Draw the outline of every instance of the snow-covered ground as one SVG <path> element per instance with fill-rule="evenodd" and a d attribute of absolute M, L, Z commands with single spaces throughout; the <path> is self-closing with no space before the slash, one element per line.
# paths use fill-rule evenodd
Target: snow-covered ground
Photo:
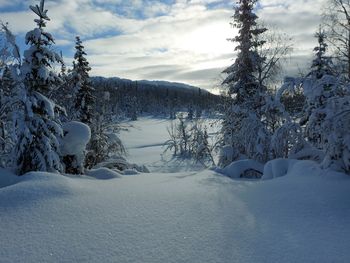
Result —
<path fill-rule="evenodd" d="M 173 159 L 171 152 L 164 153 L 165 148 L 163 147 L 164 143 L 170 138 L 167 132 L 167 127 L 171 125 L 171 120 L 167 119 L 157 119 L 148 117 L 144 117 L 137 121 L 127 123 L 131 126 L 131 127 L 121 133 L 121 138 L 123 142 L 128 150 L 128 161 L 142 165 L 146 165 L 151 172 L 165 172 L 169 173 L 199 170 L 203 170 L 204 168 L 201 164 L 193 162 L 193 160 L 183 159 Z"/>
<path fill-rule="evenodd" d="M 167 139 L 164 120 L 146 118 L 132 123 L 135 127 L 123 136 L 129 149 L 129 160 L 150 165 L 154 173 L 103 180 L 97 180 L 90 177 L 72 178 L 54 174 L 32 173 L 20 178 L 14 177 L 8 171 L 0 170 L 0 262 L 148 262 L 152 263 L 177 262 L 196 263 L 211 262 L 350 262 L 350 200 L 349 195 L 350 181 L 347 175 L 321 171 L 316 164 L 306 161 L 298 162 L 289 169 L 288 175 L 270 180 L 255 181 L 233 180 L 208 170 L 190 170 L 190 163 L 186 162 L 185 169 L 172 162 L 162 170 L 160 155 L 162 151 L 160 144 Z"/>

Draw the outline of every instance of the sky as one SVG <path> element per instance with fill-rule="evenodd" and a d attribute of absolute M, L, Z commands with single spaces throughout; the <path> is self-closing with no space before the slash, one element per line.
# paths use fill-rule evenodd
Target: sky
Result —
<path fill-rule="evenodd" d="M 182 82 L 214 91 L 223 78 L 221 72 L 233 63 L 235 57 L 234 44 L 226 39 L 234 37 L 237 31 L 229 25 L 232 20 L 234 1 L 224 0 L 165 0 L 159 1 L 147 0 L 46 0 L 45 4 L 51 21 L 47 25 L 47 31 L 51 33 L 55 39 L 55 49 L 63 53 L 67 66 L 71 65 L 73 60 L 75 35 L 80 35 L 92 69 L 90 75 L 94 76 L 117 77 L 139 80 L 143 79 Z M 292 38 L 293 49 L 285 63 L 286 75 L 293 75 L 308 67 L 312 58 L 312 50 L 316 43 L 314 36 L 320 22 L 320 16 L 326 0 L 260 0 L 256 8 L 259 18 L 267 26 Z M 10 29 L 15 33 L 23 52 L 25 33 L 35 27 L 35 14 L 28 9 L 29 5 L 39 4 L 39 0 L 0 0 L 0 20 L 9 23 Z"/>

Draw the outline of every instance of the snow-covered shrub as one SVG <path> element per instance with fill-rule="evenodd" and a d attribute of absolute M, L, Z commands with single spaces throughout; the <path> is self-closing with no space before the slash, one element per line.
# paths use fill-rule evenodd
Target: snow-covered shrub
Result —
<path fill-rule="evenodd" d="M 86 152 L 86 147 L 91 137 L 91 132 L 89 127 L 85 124 L 80 122 L 72 121 L 73 122 L 63 123 L 63 137 L 60 142 L 60 152 L 66 173 L 75 174 L 84 174 L 84 164 Z"/>
<path fill-rule="evenodd" d="M 204 126 L 197 120 L 197 121 L 193 123 L 191 128 L 190 129 L 191 136 L 190 139 L 190 150 L 192 155 L 196 161 L 204 164 L 209 163 L 212 165 L 216 165 L 215 164 L 212 154 L 212 148 L 213 148 L 209 143 L 209 136 L 207 130 L 208 129 Z"/>
<path fill-rule="evenodd" d="M 192 158 L 196 161 L 206 165 L 209 164 L 214 164 L 214 160 L 212 154 L 212 149 L 213 147 L 209 145 L 207 129 L 197 120 L 193 122 L 185 119 L 181 113 L 177 120 L 171 123 L 170 127 L 167 128 L 168 132 L 170 138 L 164 144 L 165 149 L 164 152 L 171 151 L 173 152 L 174 156 L 181 157 Z"/>
<path fill-rule="evenodd" d="M 236 159 L 230 160 L 230 164 L 233 161 L 244 158 L 252 159 L 260 162 L 264 162 L 268 159 L 270 138 L 270 134 L 266 127 L 259 117 L 255 113 L 251 112 L 247 112 L 243 111 L 240 107 L 233 107 L 235 108 L 232 112 L 231 116 L 231 121 L 224 124 L 224 128 L 226 131 L 230 130 L 230 132 L 225 134 L 227 136 L 221 139 L 224 146 L 226 141 L 228 138 L 228 143 L 225 145 L 231 145 L 235 152 L 238 152 L 238 154 L 231 155 Z M 219 162 L 223 164 L 224 163 L 221 159 Z M 229 129 L 228 125 L 232 125 Z"/>
<path fill-rule="evenodd" d="M 99 116 L 99 120 L 94 123 L 91 133 L 91 139 L 88 145 L 88 150 L 85 163 L 85 167 L 89 168 L 93 167 L 99 163 L 108 160 L 112 156 L 116 155 L 120 157 L 125 156 L 126 152 L 125 148 L 117 133 L 119 129 L 116 124 L 109 124 L 103 121 L 103 116 Z"/>
<path fill-rule="evenodd" d="M 292 122 L 287 122 L 279 127 L 274 133 L 271 138 L 271 146 L 270 159 L 281 158 L 289 158 L 291 154 L 295 154 L 295 153 L 299 152 L 305 148 L 307 144 L 303 136 L 302 130 L 299 124 Z"/>
<path fill-rule="evenodd" d="M 324 139 L 325 149 L 326 155 L 324 161 L 323 159 L 322 167 L 326 168 L 330 167 L 336 170 L 346 171 L 344 172 L 350 173 L 350 133 L 349 135 L 350 127 L 350 91 L 348 95 L 341 97 L 339 96 L 329 99 L 325 108 L 325 117 L 323 122 L 321 126 L 322 132 L 323 130 L 322 136 Z"/>
<path fill-rule="evenodd" d="M 179 150 L 179 145 L 177 131 L 174 121 L 173 120 L 168 128 L 167 126 L 167 131 L 170 138 L 164 143 L 165 150 L 163 151 L 165 152 L 169 151 L 173 151 L 175 156 L 178 154 Z"/>
<path fill-rule="evenodd" d="M 129 163 L 125 158 L 118 156 L 112 156 L 107 160 L 99 163 L 95 166 L 93 168 L 95 169 L 103 167 L 105 167 L 114 171 L 120 172 L 124 172 L 126 170 L 135 170 L 136 172 L 143 173 L 149 173 L 148 167 L 144 166 L 145 165 L 140 166 L 136 164 Z"/>
<path fill-rule="evenodd" d="M 238 151 L 237 151 L 230 145 L 225 145 L 219 148 L 219 153 L 218 160 L 219 158 L 218 166 L 221 167 L 225 167 L 231 163 L 232 163 L 233 160 L 237 160 L 239 155 Z"/>

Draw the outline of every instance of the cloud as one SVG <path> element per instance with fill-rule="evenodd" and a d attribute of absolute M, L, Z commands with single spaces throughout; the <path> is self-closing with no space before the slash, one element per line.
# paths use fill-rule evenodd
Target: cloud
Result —
<path fill-rule="evenodd" d="M 233 63 L 234 55 L 234 44 L 226 40 L 238 32 L 230 26 L 233 2 L 221 0 L 165 0 L 161 1 L 145 0 L 133 0 L 129 1 L 115 0 L 56 0 L 47 2 L 48 13 L 52 21 L 48 22 L 48 29 L 56 38 L 57 48 L 63 50 L 68 59 L 67 64 L 72 60 L 72 55 L 75 35 L 80 35 L 83 40 L 94 75 L 115 76 L 136 79 L 155 79 L 185 82 L 205 88 L 209 88 L 217 84 L 222 69 Z M 313 36 L 320 22 L 320 12 L 325 0 L 261 0 L 257 8 L 258 17 L 269 25 L 276 25 L 280 30 L 293 38 L 294 46 L 291 63 L 287 64 L 290 74 L 296 73 L 298 69 L 307 66 L 312 54 L 312 48 L 317 43 Z M 14 32 L 21 35 L 34 27 L 34 16 L 25 5 L 37 3 L 36 1 L 0 0 L 1 7 L 0 16 L 3 21 L 8 21 Z"/>

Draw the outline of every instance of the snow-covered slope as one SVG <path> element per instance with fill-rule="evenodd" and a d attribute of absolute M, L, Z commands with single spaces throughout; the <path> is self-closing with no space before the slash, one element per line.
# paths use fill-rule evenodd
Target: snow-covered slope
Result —
<path fill-rule="evenodd" d="M 294 164 L 286 176 L 268 180 L 256 181 L 232 180 L 209 170 L 172 173 L 154 173 L 103 180 L 99 180 L 89 177 L 73 178 L 54 174 L 32 173 L 20 178 L 14 178 L 8 171 L 0 170 L 0 255 L 0 262 L 115 262 L 170 263 L 189 262 L 193 263 L 272 262 L 350 262 L 349 244 L 350 240 L 350 201 L 349 197 L 350 181 L 347 175 L 321 171 L 313 162 L 302 161 Z M 143 140 L 129 140 L 129 146 L 139 150 L 144 146 L 157 144 L 162 133 L 157 130 L 158 138 Z M 143 125 L 136 129 L 130 129 L 129 137 L 142 135 Z M 153 155 L 154 161 L 159 152 L 146 148 L 144 154 Z"/>

